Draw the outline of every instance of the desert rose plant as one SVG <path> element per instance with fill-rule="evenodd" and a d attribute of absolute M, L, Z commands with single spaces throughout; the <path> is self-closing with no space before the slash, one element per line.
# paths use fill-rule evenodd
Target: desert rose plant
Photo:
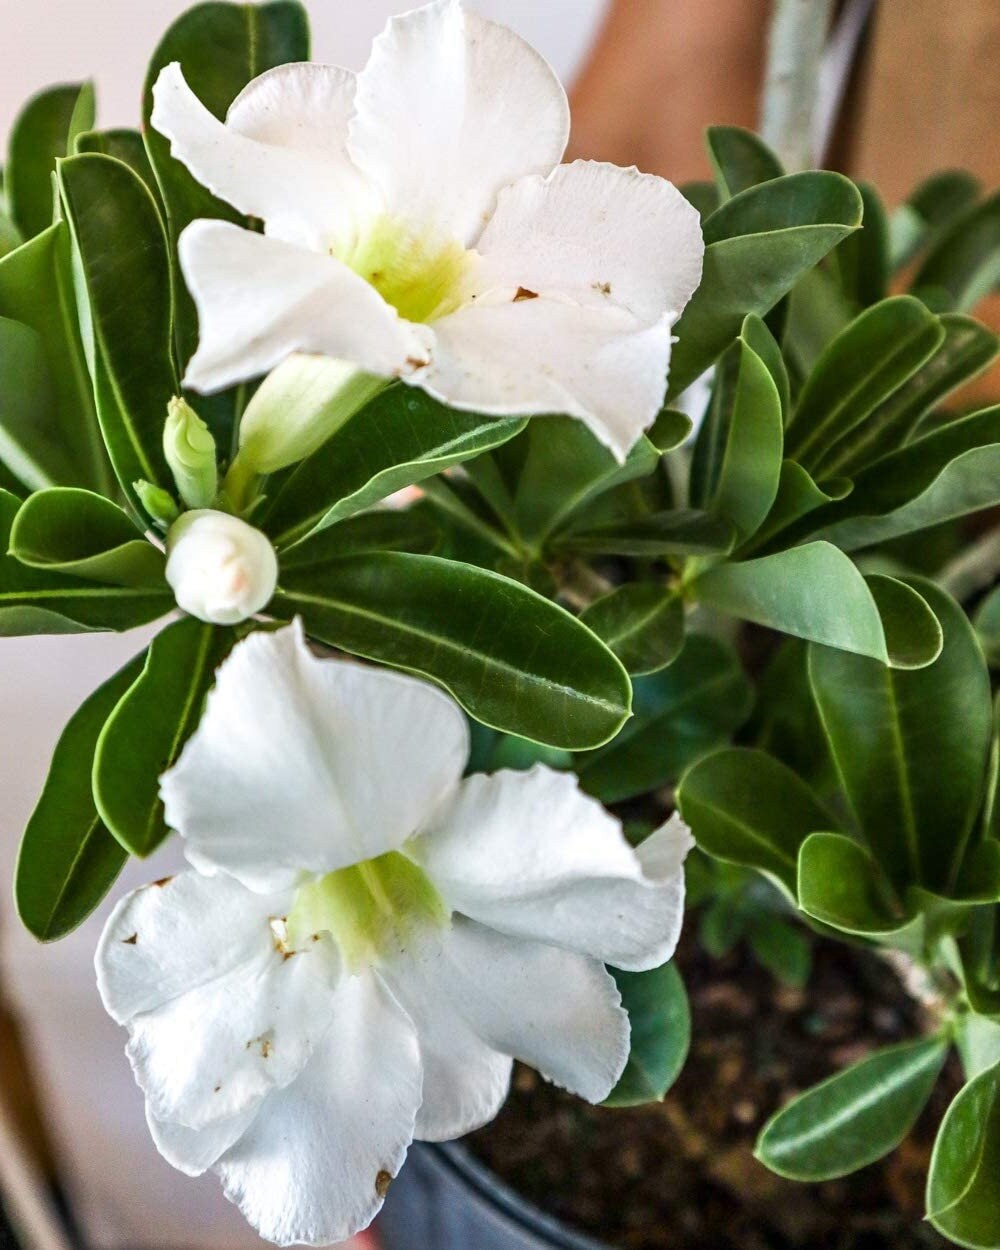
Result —
<path fill-rule="evenodd" d="M 207 2 L 180 17 L 153 53 L 139 130 L 96 130 L 91 88 L 55 88 L 28 103 L 12 135 L 0 222 L 0 630 L 5 636 L 164 626 L 148 646 L 86 701 L 65 729 L 23 842 L 14 891 L 21 920 L 40 941 L 65 936 L 106 898 L 124 864 L 179 834 L 190 870 L 117 900 L 96 953 L 99 993 L 121 1025 L 157 1148 L 184 1173 L 213 1172 L 261 1235 L 280 1244 L 331 1244 L 373 1220 L 413 1141 L 458 1138 L 498 1114 L 516 1059 L 591 1102 L 625 1106 L 664 1097 L 687 1050 L 685 990 L 671 963 L 684 912 L 684 859 L 698 842 L 700 926 L 784 936 L 760 953 L 781 971 L 820 932 L 882 952 L 924 1006 L 925 1034 L 865 1058 L 779 1111 L 757 1146 L 765 1165 L 803 1181 L 845 1175 L 903 1140 L 955 1046 L 967 1080 L 944 1117 L 928 1180 L 928 1215 L 957 1245 L 1000 1246 L 1000 1010 L 998 740 L 988 664 L 1000 657 L 997 539 L 980 517 L 974 539 L 963 520 L 1000 502 L 1000 408 L 970 411 L 952 395 L 998 356 L 997 338 L 969 314 L 995 281 L 1000 204 L 964 174 L 942 174 L 889 216 L 875 191 L 831 172 L 786 170 L 760 138 L 728 127 L 708 132 L 715 183 L 686 187 L 593 161 L 562 164 L 569 126 L 565 93 L 545 61 L 509 30 L 443 0 L 392 20 L 360 74 L 311 63 L 304 9 L 283 0 L 255 6 Z"/>

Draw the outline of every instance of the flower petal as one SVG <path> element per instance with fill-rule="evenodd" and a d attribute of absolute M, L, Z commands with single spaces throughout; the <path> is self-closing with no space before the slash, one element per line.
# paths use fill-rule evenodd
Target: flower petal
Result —
<path fill-rule="evenodd" d="M 223 869 L 254 890 L 269 891 L 294 885 L 304 872 L 328 872 L 377 856 L 402 845 L 458 782 L 468 755 L 467 721 L 450 699 L 426 683 L 394 672 L 312 656 L 298 624 L 272 633 L 256 632 L 240 645 L 221 668 L 199 728 L 187 744 L 177 765 L 161 779 L 167 822 L 185 837 L 187 858 L 199 868 Z"/>
<path fill-rule="evenodd" d="M 416 1039 L 408 1016 L 374 975 L 345 978 L 333 999 L 335 1023 L 308 1066 L 291 1086 L 269 1097 L 242 1138 L 216 1164 L 228 1196 L 263 1237 L 278 1244 L 326 1245 L 346 1239 L 367 1226 L 378 1212 L 390 1179 L 398 1173 L 413 1135 L 416 1112 L 421 1100 L 421 1064 Z"/>
<path fill-rule="evenodd" d="M 254 1102 L 248 1109 L 234 1117 L 217 1121 L 198 1129 L 156 1119 L 147 1109 L 146 1120 L 156 1148 L 171 1166 L 191 1177 L 200 1176 L 213 1166 L 224 1153 L 239 1140 L 251 1125 L 260 1108 L 260 1102 Z"/>
<path fill-rule="evenodd" d="M 579 418 L 620 461 L 657 416 L 663 404 L 672 336 L 667 319 L 647 328 L 622 309 L 582 307 L 553 298 L 536 298 L 498 304 L 474 303 L 434 323 L 430 365 L 402 378 L 452 407 L 499 416 L 561 414 Z"/>
<path fill-rule="evenodd" d="M 382 977 L 415 1025 L 423 1069 L 423 1102 L 416 1118 L 415 1137 L 427 1141 L 444 1141 L 460 1137 L 493 1120 L 507 1097 L 513 1061 L 483 1041 L 442 991 L 440 981 L 448 969 L 432 959 L 416 957 L 409 951 L 380 970 Z"/>
<path fill-rule="evenodd" d="M 389 213 L 436 230 L 468 246 L 475 242 L 503 187 L 526 173 L 548 173 L 561 159 L 569 134 L 569 110 L 564 90 L 548 63 L 512 30 L 463 10 L 459 0 L 437 0 L 431 4 L 393 19 L 375 41 L 370 59 L 358 79 L 355 115 L 349 126 L 349 150 L 355 163 L 384 194 Z"/>
<path fill-rule="evenodd" d="M 220 122 L 192 91 L 185 79 L 179 62 L 164 67 L 154 87 L 153 126 L 171 142 L 171 151 L 205 187 L 243 213 L 266 220 L 269 235 L 326 252 L 343 229 L 345 212 L 350 214 L 360 179 L 347 158 L 342 136 L 353 100 L 354 78 L 347 71 L 300 65 L 287 66 L 279 79 L 258 80 L 235 102 L 231 125 Z M 279 125 L 274 117 L 276 101 L 284 114 L 296 108 L 311 138 L 315 137 L 317 114 L 328 113 L 329 139 L 322 148 L 307 141 L 287 144 L 289 124 Z"/>
<path fill-rule="evenodd" d="M 476 775 L 466 779 L 450 804 L 437 814 L 432 830 L 410 846 L 450 908 L 497 930 L 575 950 L 624 969 L 641 970 L 659 966 L 673 955 L 683 917 L 683 860 L 693 841 L 679 817 L 671 820 L 636 852 L 627 844 L 619 824 L 596 801 L 581 793 L 574 776 L 537 766 L 529 772 L 502 771 L 490 776 Z"/>
<path fill-rule="evenodd" d="M 179 245 L 181 265 L 199 314 L 200 338 L 198 350 L 188 365 L 184 384 L 201 392 L 215 391 L 266 372 L 294 352 L 314 353 L 348 360 L 366 371 L 385 376 L 402 374 L 427 358 L 425 341 L 418 329 L 401 320 L 398 315 L 367 282 L 331 256 L 323 255 L 220 221 L 197 220 L 184 230 Z"/>
<path fill-rule="evenodd" d="M 413 958 L 423 963 L 418 977 L 453 1012 L 459 1015 L 489 1047 L 527 1063 L 557 1084 L 595 1103 L 606 1098 L 623 1072 L 629 1052 L 630 1024 L 614 980 L 598 961 L 544 944 L 506 936 L 458 916 L 444 938 L 415 949 Z"/>

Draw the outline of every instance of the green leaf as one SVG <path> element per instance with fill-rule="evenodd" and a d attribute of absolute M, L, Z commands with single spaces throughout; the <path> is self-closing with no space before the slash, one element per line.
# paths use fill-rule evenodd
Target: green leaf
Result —
<path fill-rule="evenodd" d="M 891 274 L 890 251 L 890 230 L 885 208 L 877 191 L 870 183 L 858 183 L 863 203 L 863 227 L 838 246 L 831 259 L 841 289 L 846 300 L 854 307 L 867 308 L 886 298 Z"/>
<path fill-rule="evenodd" d="M 673 962 L 650 971 L 638 973 L 612 970 L 630 1020 L 631 1030 L 630 1054 L 626 1068 L 604 1105 L 612 1107 L 628 1107 L 662 1101 L 682 1070 L 690 1046 L 691 1026 L 690 1011 L 684 984 Z"/>
<path fill-rule="evenodd" d="M 714 567 L 695 579 L 690 589 L 698 601 L 719 611 L 802 638 L 863 655 L 900 668 L 919 668 L 934 661 L 941 649 L 941 631 L 933 613 L 917 591 L 895 579 L 882 576 L 863 577 L 848 557 L 827 542 L 814 542 L 768 556 Z"/>
<path fill-rule="evenodd" d="M 504 420 L 450 410 L 422 392 L 400 384 L 385 391 L 344 424 L 325 444 L 283 480 L 280 488 L 258 521 L 280 547 L 287 547 L 322 528 L 367 509 L 394 492 L 503 443 L 525 428 L 523 419 Z"/>
<path fill-rule="evenodd" d="M 945 422 L 900 450 L 878 460 L 857 475 L 852 495 L 816 513 L 809 526 L 813 534 L 846 550 L 855 550 L 928 528 L 996 504 L 1000 499 L 1000 406 L 958 420 Z"/>
<path fill-rule="evenodd" d="M 346 556 L 384 551 L 400 551 L 431 555 L 440 543 L 441 535 L 425 503 L 419 503 L 404 509 L 386 508 L 363 513 L 329 527 L 281 554 L 281 569 L 300 569 L 316 567 Z"/>
<path fill-rule="evenodd" d="M 89 154 L 70 158 L 60 165 L 59 183 L 77 250 L 82 283 L 90 305 L 95 357 L 95 380 L 100 424 L 119 483 L 138 515 L 145 515 L 133 484 L 140 478 L 169 490 L 173 482 L 163 455 L 162 436 L 168 402 L 179 390 L 170 350 L 172 309 L 166 244 L 157 208 L 148 188 L 130 168 L 109 156 Z M 114 249 L 108 249 L 108 239 L 115 239 Z"/>
<path fill-rule="evenodd" d="M 563 609 L 520 584 L 485 570 L 436 557 L 392 552 L 350 557 L 323 567 L 318 578 L 313 570 L 286 570 L 270 612 L 283 618 L 301 614 L 309 635 L 350 652 L 426 676 L 442 685 L 477 719 L 490 726 L 554 746 L 576 749 L 599 746 L 616 733 L 630 713 L 631 691 L 624 668 L 598 638 Z"/>
<path fill-rule="evenodd" d="M 971 208 L 982 193 L 982 185 L 970 172 L 959 170 L 946 170 L 931 176 L 916 188 L 905 203 L 894 213 L 890 223 L 892 262 L 894 268 L 899 268 L 913 258 L 917 251 L 931 243 Z"/>
<path fill-rule="evenodd" d="M 748 936 L 751 948 L 756 959 L 781 982 L 794 988 L 804 988 L 808 981 L 813 961 L 813 946 L 809 935 L 801 928 L 777 916 L 761 915 L 752 920 Z"/>
<path fill-rule="evenodd" d="M 790 380 L 780 346 L 766 323 L 753 313 L 745 318 L 741 328 L 740 338 L 758 355 L 770 374 L 779 395 L 781 406 L 782 422 L 785 426 L 790 418 L 791 402 Z"/>
<path fill-rule="evenodd" d="M 188 617 L 169 625 L 151 644 L 141 674 L 112 710 L 102 730 L 94 754 L 92 778 L 95 803 L 107 828 L 128 852 L 141 858 L 150 855 L 169 834 L 159 791 L 159 777 L 176 762 L 187 739 L 197 727 L 206 696 L 214 683 L 216 671 L 236 641 L 232 630 L 217 628 Z"/>
<path fill-rule="evenodd" d="M 796 1181 L 820 1181 L 847 1175 L 879 1159 L 897 1147 L 911 1129 L 933 1090 L 948 1050 L 947 1038 L 938 1037 L 905 1043 L 880 1050 L 793 1099 L 767 1123 L 758 1140 L 755 1154 L 770 1170 Z"/>
<path fill-rule="evenodd" d="M 924 580 L 906 583 L 921 594 L 941 624 L 944 642 L 937 662 L 917 671 L 899 672 L 865 658 L 822 648 L 812 649 L 809 662 L 812 688 L 843 786 L 859 825 L 883 870 L 899 885 L 918 884 L 947 893 L 954 888 L 981 801 L 993 725 L 989 675 L 973 631 L 961 608 L 943 590 Z"/>
<path fill-rule="evenodd" d="M 172 62 L 180 62 L 186 80 L 208 109 L 221 121 L 241 89 L 264 71 L 286 63 L 310 60 L 308 18 L 302 5 L 291 0 L 260 4 L 200 3 L 184 12 L 166 32 L 151 59 L 143 89 L 143 134 L 165 207 L 171 256 L 175 258 L 177 241 L 184 228 L 197 218 L 216 218 L 245 223 L 245 219 L 199 184 L 183 164 L 170 156 L 170 144 L 151 124 L 153 101 L 152 90 L 161 70 Z M 197 316 L 178 266 L 172 263 L 178 356 L 185 363 L 197 346 Z"/>
<path fill-rule="evenodd" d="M 661 412 L 652 426 L 647 432 L 647 438 L 661 455 L 666 454 L 678 448 L 690 437 L 693 427 L 693 421 L 688 415 L 676 410 L 665 408 Z"/>
<path fill-rule="evenodd" d="M 936 1229 L 955 1243 L 978 1250 L 996 1250 L 1000 1245 L 1000 1063 L 996 1063 L 966 1085 L 951 1104 L 941 1125 L 931 1161 L 927 1192 L 928 1217 Z"/>
<path fill-rule="evenodd" d="M 35 490 L 73 479 L 74 469 L 61 440 L 55 395 L 47 365 L 43 340 L 31 327 L 10 319 L 0 318 L 0 360 L 4 361 L 0 375 L 0 459 L 24 487 Z"/>
<path fill-rule="evenodd" d="M 798 849 L 811 832 L 830 827 L 834 820 L 809 787 L 783 763 L 756 749 L 733 748 L 711 754 L 693 765 L 681 780 L 677 795 L 678 807 L 702 850 L 720 859 L 760 870 L 782 884 L 793 899 L 796 895 Z"/>
<path fill-rule="evenodd" d="M 72 278 L 70 235 L 66 223 L 60 222 L 0 260 L 0 315 L 27 325 L 39 335 L 48 377 L 56 394 L 54 424 L 70 468 L 59 484 L 83 486 L 105 491 L 112 489 L 112 475 L 97 420 L 92 385 L 79 328 Z"/>
<path fill-rule="evenodd" d="M 975 613 L 974 622 L 977 636 L 990 666 L 994 668 L 1000 667 L 1000 587 L 995 587 L 980 604 Z"/>
<path fill-rule="evenodd" d="M 743 550 L 743 554 L 771 545 L 772 540 L 811 513 L 832 502 L 839 502 L 851 493 L 854 485 L 846 478 L 832 478 L 819 487 L 807 470 L 791 460 L 783 460 L 781 467 L 777 492 L 770 512 L 750 543 Z M 789 546 L 785 540 L 779 546 Z"/>
<path fill-rule="evenodd" d="M 676 326 L 678 339 L 671 362 L 668 399 L 680 393 L 713 363 L 737 334 L 747 313 L 765 314 L 825 255 L 861 223 L 862 210 L 861 197 L 851 182 L 833 173 L 809 172 L 778 178 L 741 192 L 716 210 L 704 223 L 706 250 L 702 282 Z"/>
<path fill-rule="evenodd" d="M 778 158 L 757 135 L 748 130 L 733 126 L 712 126 L 706 131 L 706 144 L 721 202 L 756 185 L 782 176 L 784 171 Z"/>
<path fill-rule="evenodd" d="M 652 673 L 669 665 L 678 655 L 684 643 L 684 607 L 676 592 L 653 583 L 634 583 L 621 586 L 591 604 L 581 615 L 580 620 L 607 644 L 630 674 L 638 675 Z"/>
<path fill-rule="evenodd" d="M 917 274 L 914 283 L 914 290 L 932 289 L 946 293 L 949 311 L 968 312 L 1000 282 L 1000 193 L 996 193 L 959 216 L 942 235 L 930 252 Z"/>
<path fill-rule="evenodd" d="M 93 84 L 85 83 L 54 87 L 39 94 L 29 101 L 15 122 L 11 133 L 4 186 L 11 215 L 22 236 L 28 240 L 51 226 L 55 218 L 52 179 L 57 159 L 71 154 L 76 135 L 89 129 L 94 125 L 95 105 Z"/>
<path fill-rule="evenodd" d="M 517 531 L 526 542 L 537 547 L 576 511 L 601 494 L 620 484 L 648 475 L 657 465 L 661 453 L 643 436 L 631 450 L 624 464 L 620 464 L 581 422 L 573 418 L 547 417 L 531 421 L 527 432 L 528 452 L 517 486 L 514 518 Z"/>
<path fill-rule="evenodd" d="M 878 405 L 894 393 L 941 346 L 945 334 L 937 318 L 912 296 L 898 296 L 875 305 L 852 321 L 826 348 L 805 384 L 789 428 L 785 453 L 817 476 L 834 476 L 850 458 L 853 437 Z"/>
<path fill-rule="evenodd" d="M 74 633 L 107 630 L 124 631 L 152 621 L 171 610 L 174 598 L 165 585 L 162 590 L 139 587 L 101 585 L 52 570 L 31 568 L 7 554 L 12 526 L 22 502 L 8 492 L 0 491 L 0 571 L 0 637 L 20 635 Z"/>
<path fill-rule="evenodd" d="M 666 669 L 656 675 L 638 679 L 633 683 L 634 715 L 608 747 L 578 756 L 577 771 L 583 789 L 606 803 L 615 803 L 676 782 L 690 763 L 727 742 L 749 714 L 753 694 L 732 648 L 714 638 L 696 634 L 688 636 L 679 657 Z"/>
<path fill-rule="evenodd" d="M 81 489 L 60 487 L 36 492 L 20 508 L 10 534 L 10 553 L 23 564 L 39 569 L 48 569 L 107 584 L 122 586 L 164 588 L 165 557 L 163 553 L 145 538 L 124 510 L 104 497 Z"/>
<path fill-rule="evenodd" d="M 694 509 L 672 509 L 626 522 L 577 531 L 569 530 L 552 547 L 581 553 L 656 558 L 672 555 L 700 556 L 726 554 L 732 549 L 736 537 L 731 525 L 722 519 Z"/>
<path fill-rule="evenodd" d="M 830 832 L 813 832 L 799 849 L 797 894 L 800 908 L 813 918 L 848 934 L 868 936 L 884 935 L 898 931 L 911 919 L 911 912 L 902 905 L 890 881 L 868 849 L 846 835 Z"/>
<path fill-rule="evenodd" d="M 91 765 L 98 737 L 109 714 L 140 673 L 144 658 L 141 654 L 90 696 L 66 726 L 56 748 L 45 787 L 24 833 L 15 876 L 15 901 L 19 917 L 30 932 L 41 941 L 53 941 L 72 931 L 98 906 L 123 868 L 128 856 L 103 825 L 95 807 L 90 784 Z"/>
<path fill-rule="evenodd" d="M 159 191 L 143 138 L 139 131 L 125 128 L 106 130 L 89 130 L 77 136 L 73 154 L 97 153 L 112 157 L 126 164 L 140 177 L 156 198 Z"/>

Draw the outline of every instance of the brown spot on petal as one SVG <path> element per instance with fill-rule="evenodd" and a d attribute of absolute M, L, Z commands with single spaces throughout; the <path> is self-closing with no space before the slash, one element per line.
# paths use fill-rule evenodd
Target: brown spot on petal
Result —
<path fill-rule="evenodd" d="M 606 296 L 610 296 L 612 292 L 612 287 L 610 282 L 599 282 L 593 284 L 593 289 Z"/>
<path fill-rule="evenodd" d="M 173 876 L 167 876 L 153 882 L 151 886 L 158 888 L 163 888 L 172 882 L 174 878 Z"/>
<path fill-rule="evenodd" d="M 527 300 L 533 300 L 539 298 L 538 293 L 520 285 L 514 297 L 513 302 L 521 302 Z"/>
<path fill-rule="evenodd" d="M 246 1044 L 245 1049 L 250 1050 L 254 1048 L 259 1049 L 261 1057 L 265 1060 L 269 1058 L 273 1050 L 273 1042 L 269 1036 L 266 1034 L 250 1040 Z"/>
<path fill-rule="evenodd" d="M 134 932 L 131 936 L 124 939 L 122 941 L 123 944 L 132 945 L 136 945 L 138 940 L 138 934 Z"/>
<path fill-rule="evenodd" d="M 429 359 L 422 359 L 412 356 L 408 356 L 406 359 L 406 364 L 415 370 L 426 367 L 430 364 Z"/>
<path fill-rule="evenodd" d="M 381 1199 L 385 1197 L 394 1178 L 391 1173 L 385 1170 L 380 1170 L 376 1177 L 375 1184 L 376 1195 Z"/>

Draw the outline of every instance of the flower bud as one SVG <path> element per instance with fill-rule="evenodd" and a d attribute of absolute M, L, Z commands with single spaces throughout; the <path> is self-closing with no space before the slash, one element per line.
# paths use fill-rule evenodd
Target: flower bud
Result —
<path fill-rule="evenodd" d="M 143 479 L 133 482 L 133 488 L 142 506 L 150 517 L 165 529 L 177 519 L 179 510 L 175 501 L 168 491 Z"/>
<path fill-rule="evenodd" d="M 209 507 L 215 500 L 218 490 L 217 462 L 215 441 L 208 427 L 195 411 L 183 398 L 175 397 L 168 403 L 168 414 L 163 433 L 163 450 L 181 497 L 188 508 L 201 509 Z"/>
<path fill-rule="evenodd" d="M 213 510 L 199 510 L 185 513 L 172 527 L 167 536 L 167 554 L 166 576 L 181 610 L 209 624 L 232 625 L 244 621 L 265 607 L 275 592 L 278 573 L 276 553 L 265 535 L 237 517 Z"/>

